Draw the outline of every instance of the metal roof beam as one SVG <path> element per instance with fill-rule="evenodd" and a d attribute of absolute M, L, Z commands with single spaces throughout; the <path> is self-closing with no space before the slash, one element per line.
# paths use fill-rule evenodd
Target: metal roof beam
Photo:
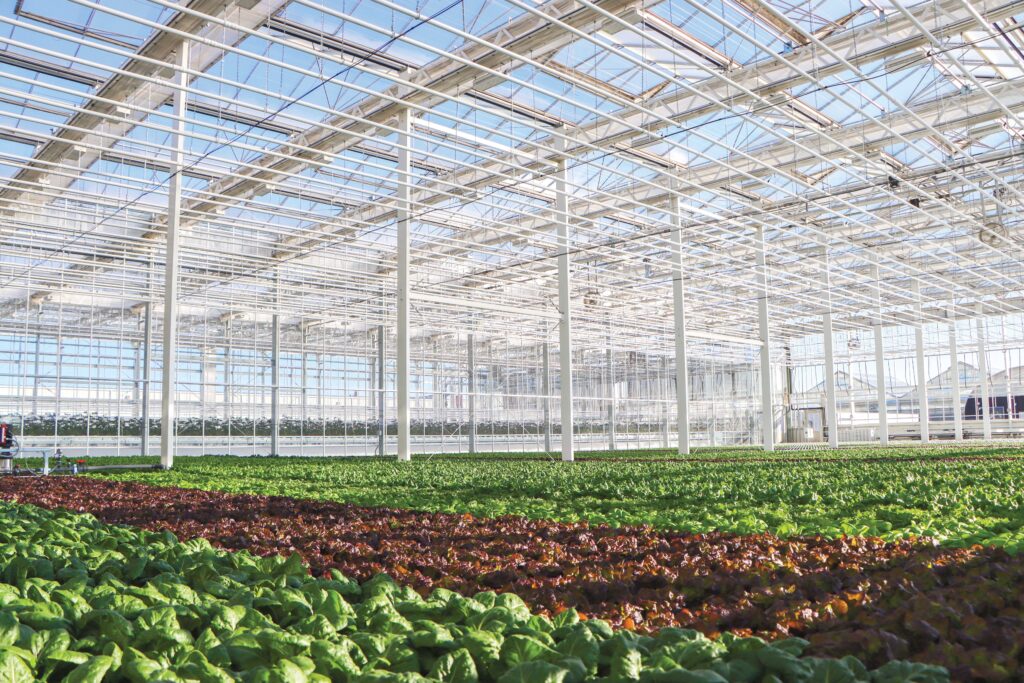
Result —
<path fill-rule="evenodd" d="M 60 164 L 74 154 L 76 146 L 103 148 L 124 137 L 147 115 L 144 110 L 160 107 L 171 96 L 173 88 L 169 82 L 163 87 L 122 74 L 116 74 L 94 93 L 100 98 L 124 103 L 126 117 L 112 105 L 99 100 L 90 99 L 84 106 L 84 111 L 74 114 L 52 139 L 38 149 L 35 156 L 40 162 L 26 165 L 14 176 L 12 185 L 0 190 L 0 208 L 25 195 L 32 195 L 31 186 L 48 179 L 51 186 L 68 187 L 75 179 L 64 176 L 49 177 L 49 170 L 56 164 Z M 233 43 L 244 37 L 241 32 L 222 27 L 217 20 L 222 17 L 245 26 L 256 27 L 286 4 L 288 0 L 191 0 L 188 7 L 210 16 L 205 20 L 183 12 L 176 14 L 168 24 L 177 30 L 202 36 L 212 34 L 225 43 Z M 179 35 L 159 30 L 138 50 L 142 56 L 168 63 L 183 39 Z M 224 55 L 223 50 L 198 42 L 191 52 L 190 68 L 204 72 Z M 131 60 L 121 69 L 144 76 L 160 75 L 161 68 L 142 60 Z M 101 152 L 90 149 L 81 160 L 82 168 L 87 168 L 100 156 Z M 121 116 L 121 122 L 111 122 L 109 115 Z"/>
<path fill-rule="evenodd" d="M 102 77 L 66 66 L 38 58 L 20 54 L 7 50 L 0 50 L 0 63 L 27 70 L 87 86 L 91 88 L 99 85 L 106 80 Z"/>
<path fill-rule="evenodd" d="M 802 30 L 791 26 L 780 13 L 770 3 L 763 0 L 732 0 L 736 5 L 745 10 L 755 19 L 774 29 L 780 37 L 786 39 L 794 46 L 807 45 L 810 41 L 808 34 Z"/>
<path fill-rule="evenodd" d="M 863 64 L 903 53 L 927 44 L 927 40 L 907 18 L 896 16 L 888 19 L 884 25 L 868 24 L 830 36 L 826 44 L 854 64 Z M 739 107 L 750 100 L 746 95 L 736 95 L 734 86 L 715 78 L 708 78 L 694 86 L 696 93 L 680 88 L 646 104 L 649 108 L 679 125 L 714 113 L 723 105 Z M 668 124 L 636 109 L 627 108 L 615 113 L 618 119 L 650 131 L 641 138 L 632 129 L 618 122 L 603 120 L 571 130 L 571 138 L 587 142 L 576 145 L 569 142 L 566 155 L 582 154 L 594 146 L 607 148 L 618 144 L 630 149 L 640 149 L 658 139 L 656 133 Z M 426 206 L 449 200 L 452 186 L 476 190 L 500 180 L 503 170 L 516 163 L 512 155 L 505 155 L 477 167 L 458 170 L 434 183 L 423 183 L 412 191 L 413 205 Z M 730 79 L 765 97 L 783 92 L 806 81 L 780 58 L 769 58 L 728 72 Z M 954 35 L 975 24 L 958 0 L 938 0 L 935 6 L 913 8 L 909 11 L 937 36 Z M 846 69 L 839 62 L 822 64 L 822 55 L 813 45 L 796 49 L 785 57 L 821 78 Z M 346 215 L 356 224 L 385 223 L 393 214 L 393 200 L 384 197 Z M 1005 17 L 1024 10 L 1024 0 L 976 0 L 991 17 Z M 548 152 L 542 159 L 525 166 L 540 170 L 552 163 L 557 154 Z M 488 227 L 482 227 L 477 235 L 466 236 L 473 242 L 486 243 L 492 233 Z M 558 139 L 538 141 L 538 148 L 558 149 Z M 322 238 L 310 237 L 311 243 L 332 238 L 329 231 L 321 230 Z M 523 150 L 528 154 L 536 155 L 534 150 Z M 292 247 L 297 240 L 288 240 Z M 722 105 L 712 103 L 721 99 Z"/>

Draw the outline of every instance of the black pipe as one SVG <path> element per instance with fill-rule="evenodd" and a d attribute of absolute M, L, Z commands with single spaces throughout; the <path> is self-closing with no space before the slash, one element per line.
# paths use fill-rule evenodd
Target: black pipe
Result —
<path fill-rule="evenodd" d="M 158 464 L 125 464 L 121 465 L 114 464 L 110 465 L 78 465 L 78 473 L 90 472 L 120 470 L 125 469 L 148 470 L 159 470 L 163 468 Z"/>

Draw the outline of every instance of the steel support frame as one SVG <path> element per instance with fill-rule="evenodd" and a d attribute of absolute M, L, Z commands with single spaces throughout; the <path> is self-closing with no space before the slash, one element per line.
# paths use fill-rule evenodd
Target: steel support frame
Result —
<path fill-rule="evenodd" d="M 225 378 L 224 385 L 225 407 L 224 417 L 227 427 L 228 437 L 227 437 L 229 452 L 231 445 L 235 390 L 234 375 L 235 371 L 233 338 L 232 333 L 232 320 L 230 316 L 224 322 L 225 333 L 224 356 L 224 372 Z"/>
<path fill-rule="evenodd" d="M 303 324 L 300 328 L 300 414 L 301 422 L 299 448 L 299 456 L 305 456 L 306 431 L 308 423 L 308 386 L 309 382 L 308 367 L 307 338 L 307 329 Z"/>
<path fill-rule="evenodd" d="M 963 441 L 963 413 L 960 401 L 962 392 L 959 361 L 957 330 L 955 318 L 951 318 L 949 333 L 950 368 L 951 380 L 952 405 L 954 422 L 954 441 Z"/>
<path fill-rule="evenodd" d="M 764 451 L 775 451 L 775 433 L 772 376 L 770 352 L 771 342 L 768 299 L 769 294 L 767 257 L 764 230 L 763 226 L 757 226 L 756 231 L 758 295 L 759 333 L 761 343 L 760 358 L 762 419 L 762 447 Z"/>
<path fill-rule="evenodd" d="M 709 393 L 710 414 L 708 422 L 708 445 L 711 447 L 717 447 L 717 442 L 716 432 L 718 425 L 718 418 L 716 394 L 718 385 L 718 375 L 713 371 L 710 378 L 711 384 L 711 389 Z"/>
<path fill-rule="evenodd" d="M 398 159 L 397 170 L 398 182 L 396 192 L 397 245 L 396 338 L 397 442 L 397 461 L 411 461 L 410 370 L 410 332 L 409 327 L 410 309 L 409 296 L 411 208 L 409 202 L 411 194 L 411 111 L 404 107 L 399 111 L 396 127 L 398 131 L 397 154 Z"/>
<path fill-rule="evenodd" d="M 558 160 L 554 176 L 555 198 L 555 212 L 557 223 L 557 238 L 558 296 L 560 317 L 559 334 L 560 405 L 561 413 L 561 459 L 565 462 L 572 462 L 574 458 L 574 446 L 573 441 L 574 421 L 572 362 L 572 332 L 570 260 L 570 247 L 568 201 L 566 182 L 566 159 L 562 157 Z"/>
<path fill-rule="evenodd" d="M 387 421 L 386 416 L 386 329 L 384 325 L 379 325 L 376 332 L 377 344 L 377 379 L 376 383 L 377 389 L 377 411 L 378 433 L 377 456 L 386 456 Z"/>
<path fill-rule="evenodd" d="M 983 422 L 983 439 L 992 440 L 991 393 L 987 351 L 987 329 L 983 305 L 980 301 L 977 305 L 977 317 L 976 321 L 978 356 L 979 382 L 979 389 Z"/>
<path fill-rule="evenodd" d="M 164 291 L 162 396 L 160 465 L 164 470 L 173 467 L 176 445 L 176 374 L 179 280 L 181 243 L 182 173 L 184 166 L 184 159 L 186 128 L 186 98 L 188 83 L 189 41 L 183 40 L 176 51 L 173 80 L 173 132 L 171 138 L 171 174 L 168 185 L 168 209 L 166 230 L 165 285 Z"/>
<path fill-rule="evenodd" d="M 831 311 L 827 311 L 822 315 L 824 354 L 824 378 L 826 399 L 825 403 L 826 413 L 825 421 L 828 429 L 828 443 L 830 448 L 839 448 L 839 429 L 836 390 L 836 374 L 834 358 L 834 335 L 832 315 Z"/>
<path fill-rule="evenodd" d="M 880 445 L 885 446 L 889 444 L 886 369 L 884 350 L 884 329 L 882 323 L 882 299 L 879 267 L 876 261 L 872 266 L 872 278 L 876 284 L 877 303 L 876 308 L 876 315 L 874 321 L 875 363 L 876 385 L 879 418 L 878 431 Z"/>
<path fill-rule="evenodd" d="M 270 456 L 281 456 L 280 445 L 280 424 L 281 420 L 280 399 L 281 336 L 280 315 L 276 313 L 272 315 L 271 332 L 272 336 L 271 345 L 271 439 Z"/>
<path fill-rule="evenodd" d="M 148 301 L 143 304 L 142 316 L 143 330 L 143 338 L 141 348 L 141 393 L 140 404 L 141 410 L 140 439 L 140 455 L 144 457 L 149 456 L 150 452 L 149 442 L 150 438 L 150 401 L 152 337 L 153 327 L 153 303 Z"/>
<path fill-rule="evenodd" d="M 31 414 L 36 417 L 39 412 L 40 357 L 41 334 L 37 328 L 34 344 L 33 375 L 33 381 L 31 403 Z M 22 431 L 24 428 L 24 420 L 22 420 L 21 425 Z M 37 317 L 37 325 L 38 327 L 38 315 Z"/>
<path fill-rule="evenodd" d="M 986 417 L 989 411 L 989 408 L 986 399 L 985 410 Z M 881 382 L 880 384 L 880 390 L 881 388 Z M 927 416 L 927 412 L 926 410 L 926 414 Z M 882 408 L 881 406 L 880 408 Z"/>
<path fill-rule="evenodd" d="M 542 361 L 542 375 L 541 382 L 544 450 L 546 453 L 550 453 L 552 449 L 552 439 L 550 381 L 550 355 L 549 344 L 545 341 L 541 345 Z"/>
<path fill-rule="evenodd" d="M 726 83 L 726 85 L 727 85 L 727 84 Z"/>
<path fill-rule="evenodd" d="M 476 453 L 477 446 L 476 405 L 476 376 L 475 349 L 474 334 L 467 334 L 467 378 L 468 382 L 467 387 L 468 423 L 467 427 L 468 433 L 468 449 L 469 453 Z"/>
<path fill-rule="evenodd" d="M 669 426 L 670 415 L 669 406 L 667 398 L 668 393 L 667 389 L 668 381 L 668 356 L 662 356 L 660 360 L 660 369 L 658 385 L 659 389 L 658 394 L 662 408 L 661 443 L 662 448 L 666 450 L 670 448 L 670 424 Z"/>
<path fill-rule="evenodd" d="M 141 342 L 137 341 L 132 341 L 131 346 L 133 352 L 132 373 L 132 395 L 131 416 L 134 418 L 139 418 L 141 393 Z M 38 364 L 38 349 L 36 352 L 36 361 Z M 36 411 L 34 407 L 30 413 L 35 414 Z M 38 345 L 39 335 L 36 335 Z"/>
<path fill-rule="evenodd" d="M 822 326 L 824 357 L 824 382 L 826 397 L 826 413 L 825 420 L 828 430 L 828 442 L 830 448 L 839 448 L 839 429 L 836 390 L 836 374 L 834 356 L 834 341 L 833 318 L 831 307 L 831 283 L 827 245 L 823 249 L 822 263 L 823 273 L 823 286 L 826 309 L 822 316 Z"/>
<path fill-rule="evenodd" d="M 670 244 L 671 250 L 674 335 L 676 375 L 676 388 L 678 443 L 678 453 L 682 455 L 690 454 L 689 407 L 689 394 L 687 348 L 685 304 L 685 290 L 683 278 L 682 235 L 679 195 L 673 194 L 670 203 L 670 218 L 673 227 Z"/>
<path fill-rule="evenodd" d="M 914 325 L 916 366 L 920 440 L 923 444 L 930 440 L 929 427 L 928 383 L 926 360 L 924 345 L 924 323 L 922 315 L 922 309 L 920 287 L 919 281 L 913 280 L 912 289 L 915 300 L 915 307 L 916 321 Z"/>
<path fill-rule="evenodd" d="M 606 362 L 608 374 L 606 391 L 608 402 L 607 410 L 608 432 L 608 446 L 609 450 L 616 450 L 617 445 L 616 438 L 616 406 L 614 358 L 613 350 L 611 347 L 611 339 L 609 338 L 606 353 Z"/>

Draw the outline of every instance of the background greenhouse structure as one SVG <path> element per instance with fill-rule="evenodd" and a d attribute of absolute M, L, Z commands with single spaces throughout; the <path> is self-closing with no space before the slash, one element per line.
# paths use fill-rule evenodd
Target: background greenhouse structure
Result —
<path fill-rule="evenodd" d="M 385 455 L 486 451 L 572 451 L 749 444 L 770 450 L 792 444 L 1015 438 L 1024 433 L 1024 245 L 1021 221 L 1024 178 L 1024 0 L 809 0 L 339 0 L 16 0 L 0 9 L 0 409 L 25 447 L 101 455 L 174 454 Z"/>

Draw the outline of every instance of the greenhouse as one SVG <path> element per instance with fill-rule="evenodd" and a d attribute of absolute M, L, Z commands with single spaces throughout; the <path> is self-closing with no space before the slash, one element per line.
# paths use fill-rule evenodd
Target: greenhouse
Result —
<path fill-rule="evenodd" d="M 221 0 L 13 0 L 0 8 L 0 586 L 0 680 L 455 682 L 1024 681 L 1024 0 Z"/>

